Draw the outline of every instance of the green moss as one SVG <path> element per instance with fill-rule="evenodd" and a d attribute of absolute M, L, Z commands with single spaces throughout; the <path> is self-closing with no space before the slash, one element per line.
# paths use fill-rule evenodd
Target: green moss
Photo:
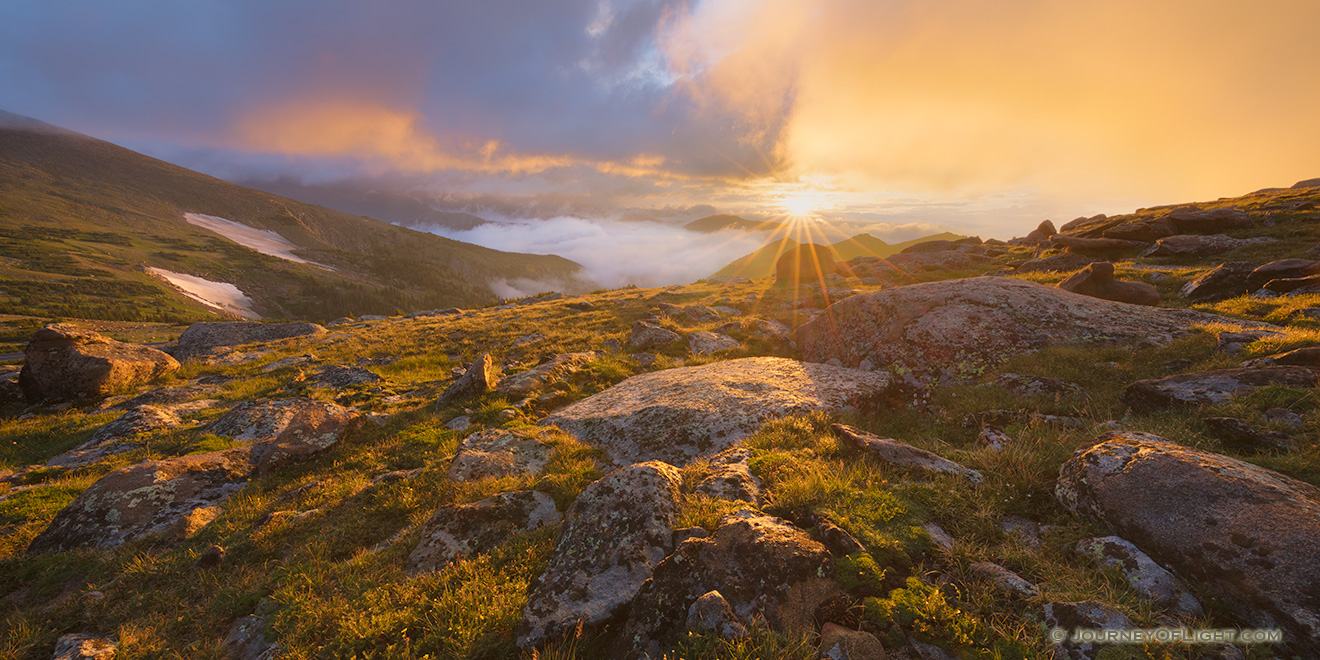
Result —
<path fill-rule="evenodd" d="M 884 589 L 883 585 L 886 569 L 878 565 L 869 553 L 856 553 L 835 560 L 834 578 L 845 590 L 855 595 L 873 595 L 883 593 Z"/>

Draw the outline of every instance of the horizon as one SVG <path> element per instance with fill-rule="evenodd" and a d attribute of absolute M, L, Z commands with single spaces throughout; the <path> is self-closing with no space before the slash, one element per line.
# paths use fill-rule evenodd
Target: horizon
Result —
<path fill-rule="evenodd" d="M 718 213 L 794 222 L 895 242 L 945 231 L 1001 239 L 1024 234 L 1041 221 L 1130 212 L 1142 206 L 1213 200 L 1309 178 L 1320 172 L 1320 134 L 1309 125 L 1320 112 L 1320 91 L 1294 81 L 1320 49 L 1303 31 L 1320 17 L 1314 3 L 1281 2 L 1262 12 L 1229 3 L 1182 2 L 1155 10 L 1130 2 L 1063 8 L 1022 1 L 988 8 L 969 2 L 814 5 L 786 0 L 734 3 L 594 0 L 553 8 L 520 1 L 468 7 L 414 3 L 381 9 L 301 4 L 176 7 L 147 2 L 68 11 L 62 3 L 7 3 L 0 15 L 0 107 L 247 186 L 287 179 L 306 185 L 348 186 L 409 195 L 439 209 L 522 221 L 583 218 L 607 238 L 636 216 L 668 224 Z M 522 246 L 543 253 L 564 238 L 559 224 L 544 243 Z"/>

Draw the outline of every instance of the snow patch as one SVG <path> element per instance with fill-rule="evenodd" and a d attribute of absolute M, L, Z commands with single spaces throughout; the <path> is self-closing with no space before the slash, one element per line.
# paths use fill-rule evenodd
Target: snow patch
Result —
<path fill-rule="evenodd" d="M 193 213 L 184 213 L 184 219 L 189 223 L 217 233 L 234 242 L 264 254 L 293 262 L 313 265 L 330 270 L 334 269 L 319 263 L 313 262 L 293 254 L 292 250 L 300 248 L 274 231 L 256 229 L 247 225 L 215 216 Z"/>
<path fill-rule="evenodd" d="M 152 267 L 146 267 L 148 272 L 167 281 L 179 289 L 187 296 L 210 307 L 251 320 L 258 320 L 262 317 L 252 309 L 253 301 L 233 284 L 211 281 L 203 278 Z"/>

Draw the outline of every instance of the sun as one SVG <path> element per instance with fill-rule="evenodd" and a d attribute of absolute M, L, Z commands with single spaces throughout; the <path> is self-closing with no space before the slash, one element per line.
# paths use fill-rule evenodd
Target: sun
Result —
<path fill-rule="evenodd" d="M 779 206 L 789 217 L 809 217 L 815 215 L 818 208 L 819 202 L 817 196 L 807 193 L 797 193 L 786 195 L 777 200 Z"/>

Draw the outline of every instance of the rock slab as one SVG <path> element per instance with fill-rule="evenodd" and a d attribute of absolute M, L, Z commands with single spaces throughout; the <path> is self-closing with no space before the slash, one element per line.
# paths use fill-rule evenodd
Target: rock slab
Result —
<path fill-rule="evenodd" d="M 765 420 L 820 410 L 834 412 L 881 403 L 895 392 L 892 378 L 884 372 L 866 372 L 781 358 L 757 357 L 672 369 L 634 376 L 600 393 L 577 402 L 547 417 L 542 424 L 557 426 L 582 441 L 601 445 L 620 466 L 644 460 L 661 460 L 683 466 L 700 456 L 712 455 L 757 431 Z"/>
<path fill-rule="evenodd" d="M 235 322 L 199 322 L 191 325 L 180 335 L 177 346 L 173 351 L 174 356 L 182 361 L 204 358 L 218 348 L 254 343 L 264 343 L 294 337 L 323 334 L 327 332 L 324 327 L 313 323 L 295 322 L 289 323 Z"/>
<path fill-rule="evenodd" d="M 1303 367 L 1289 366 L 1267 366 L 1211 370 L 1138 381 L 1129 386 L 1122 396 L 1122 400 L 1138 412 L 1150 412 L 1167 408 L 1224 404 L 1238 394 L 1263 387 L 1274 385 L 1301 389 L 1314 388 L 1319 380 L 1316 372 Z"/>
<path fill-rule="evenodd" d="M 1320 581 L 1320 489 L 1272 471 L 1231 458 L 1174 444 L 1151 434 L 1118 431 L 1100 436 L 1094 444 L 1080 450 L 1062 466 L 1056 489 L 1057 499 L 1071 512 L 1096 519 L 1184 579 L 1197 584 L 1226 604 L 1243 622 L 1256 628 L 1283 628 L 1287 646 L 1306 655 L 1320 654 L 1320 605 L 1315 590 Z"/>
<path fill-rule="evenodd" d="M 488 550 L 500 544 L 514 533 L 556 524 L 561 520 L 552 498 L 544 493 L 531 490 L 503 493 L 473 503 L 444 506 L 437 510 L 423 528 L 420 541 L 409 557 L 407 570 L 413 575 L 442 569 L 457 559 Z"/>

